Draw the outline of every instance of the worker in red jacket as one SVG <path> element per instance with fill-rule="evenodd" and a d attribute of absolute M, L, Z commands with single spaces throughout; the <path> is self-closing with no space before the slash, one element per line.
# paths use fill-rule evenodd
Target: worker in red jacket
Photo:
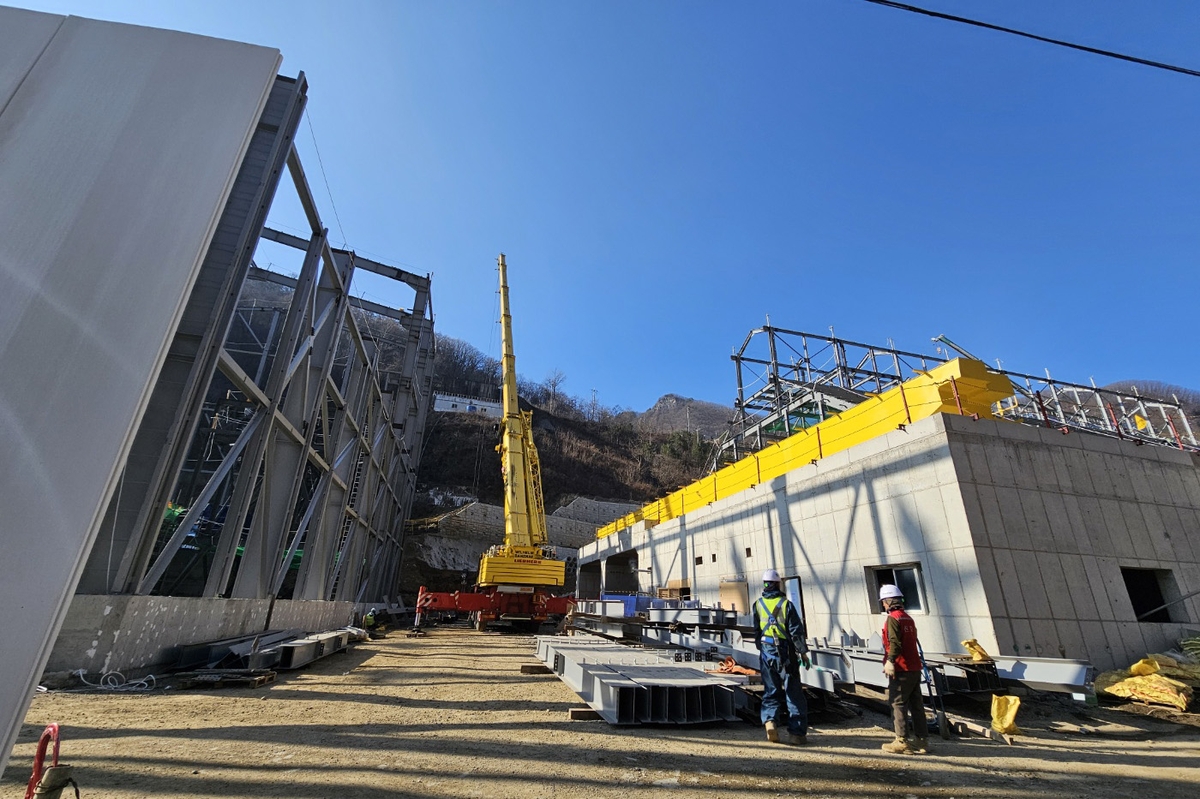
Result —
<path fill-rule="evenodd" d="M 888 678 L 888 701 L 892 708 L 895 740 L 882 746 L 885 752 L 923 754 L 929 752 L 927 724 L 921 690 L 923 670 L 923 664 L 919 649 L 915 621 L 905 612 L 903 594 L 895 585 L 885 584 L 880 589 L 879 598 L 887 615 L 883 636 L 885 656 L 883 670 Z M 906 731 L 906 713 L 912 717 L 914 740 L 908 741 Z"/>

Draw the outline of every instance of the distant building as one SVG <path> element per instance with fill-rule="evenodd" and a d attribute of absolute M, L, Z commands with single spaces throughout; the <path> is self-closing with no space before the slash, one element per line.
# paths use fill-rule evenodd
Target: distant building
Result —
<path fill-rule="evenodd" d="M 449 412 L 471 414 L 478 414 L 492 418 L 503 418 L 502 404 L 498 402 L 463 396 L 447 394 L 435 394 L 434 410 L 438 412 Z"/>

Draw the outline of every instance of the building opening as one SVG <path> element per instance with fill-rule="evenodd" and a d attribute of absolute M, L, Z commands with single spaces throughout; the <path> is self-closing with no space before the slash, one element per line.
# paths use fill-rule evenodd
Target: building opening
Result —
<path fill-rule="evenodd" d="M 1161 569 L 1123 568 L 1121 572 L 1136 617 L 1139 622 L 1152 623 L 1189 622 L 1182 603 L 1166 604 L 1179 597 L 1179 592 L 1171 570 Z"/>

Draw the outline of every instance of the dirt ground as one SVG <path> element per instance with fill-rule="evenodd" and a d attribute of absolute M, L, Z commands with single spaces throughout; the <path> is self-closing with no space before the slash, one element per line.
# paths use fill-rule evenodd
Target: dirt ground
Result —
<path fill-rule="evenodd" d="M 330 657 L 259 689 L 161 690 L 139 694 L 58 693 L 37 695 L 0 786 L 0 797 L 19 797 L 28 776 L 37 735 L 48 721 L 63 725 L 63 760 L 75 765 L 83 799 L 310 797 L 381 799 L 385 797 L 678 797 L 799 796 L 830 797 L 1188 797 L 1200 793 L 1200 730 L 1133 713 L 1050 703 L 1023 708 L 1018 721 L 1026 731 L 1012 747 L 979 738 L 936 741 L 929 756 L 889 756 L 878 749 L 890 737 L 885 716 L 867 710 L 861 717 L 816 725 L 804 749 L 770 744 L 756 725 L 737 723 L 701 727 L 617 728 L 600 721 L 568 721 L 567 710 L 583 703 L 553 675 L 521 675 L 520 664 L 533 662 L 533 638 L 439 627 L 420 640 L 397 634 Z M 1120 737 L 1052 732 L 1049 724 L 1064 720 L 1091 726 L 1114 720 L 1137 728 Z"/>

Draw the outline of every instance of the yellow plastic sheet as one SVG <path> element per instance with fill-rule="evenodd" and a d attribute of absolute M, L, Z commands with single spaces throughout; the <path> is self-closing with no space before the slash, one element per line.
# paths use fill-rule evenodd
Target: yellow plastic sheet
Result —
<path fill-rule="evenodd" d="M 1020 733 L 1019 729 L 1015 723 L 1015 719 L 1020 706 L 1020 697 L 1011 696 L 992 695 L 991 726 L 995 732 L 1010 735 Z"/>
<path fill-rule="evenodd" d="M 976 639 L 968 639 L 961 642 L 961 644 L 968 652 L 971 656 L 973 662 L 990 662 L 993 660 L 978 643 Z"/>
<path fill-rule="evenodd" d="M 1156 673 L 1148 675 L 1128 677 L 1104 688 L 1109 693 L 1120 697 L 1134 699 L 1149 703 L 1173 706 L 1185 712 L 1193 694 L 1192 689 L 1183 683 Z"/>

